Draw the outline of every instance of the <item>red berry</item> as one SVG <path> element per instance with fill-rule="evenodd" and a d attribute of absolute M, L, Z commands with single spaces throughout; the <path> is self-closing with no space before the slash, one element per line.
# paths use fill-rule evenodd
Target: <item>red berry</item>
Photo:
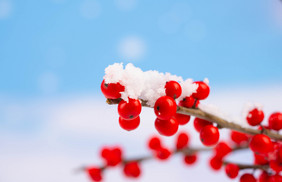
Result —
<path fill-rule="evenodd" d="M 255 126 L 260 124 L 263 121 L 264 117 L 264 112 L 261 110 L 259 110 L 256 108 L 254 109 L 248 113 L 247 118 L 246 116 L 247 121 L 251 126 Z"/>
<path fill-rule="evenodd" d="M 177 110 L 177 106 L 174 100 L 170 97 L 166 96 L 161 96 L 156 102 L 154 106 L 154 110 L 157 117 L 158 118 L 163 120 L 167 120 L 174 116 Z"/>
<path fill-rule="evenodd" d="M 161 120 L 157 118 L 156 118 L 155 122 L 155 126 L 156 130 L 160 133 L 159 134 L 166 136 L 170 136 L 174 135 L 177 131 L 178 129 L 178 125 L 179 125 L 177 121 L 173 118 L 166 120 Z"/>
<path fill-rule="evenodd" d="M 115 147 L 113 148 L 103 148 L 101 152 L 101 157 L 102 155 L 103 159 L 105 159 L 107 166 L 115 166 L 119 164 L 120 162 L 121 164 L 122 158 L 122 152 L 120 148 L 119 147 Z"/>
<path fill-rule="evenodd" d="M 248 173 L 243 174 L 240 178 L 240 182 L 256 182 L 257 181 L 253 175 Z"/>
<path fill-rule="evenodd" d="M 182 93 L 182 89 L 179 83 L 175 81 L 168 81 L 167 83 L 166 81 L 165 89 L 166 95 L 174 99 L 178 98 L 181 94 Z"/>
<path fill-rule="evenodd" d="M 183 149 L 183 148 L 187 147 L 187 146 L 189 142 L 189 138 L 188 134 L 184 133 L 185 132 L 181 132 L 180 134 L 179 132 L 176 143 L 176 147 L 179 151 L 179 149 Z"/>
<path fill-rule="evenodd" d="M 278 162 L 280 161 L 275 160 L 271 160 L 269 164 L 270 168 L 277 173 L 280 173 L 278 172 L 282 171 L 282 163 Z"/>
<path fill-rule="evenodd" d="M 150 138 L 150 139 L 148 143 L 148 147 L 153 150 L 159 150 L 157 149 L 161 148 L 161 140 L 157 137 L 154 137 Z"/>
<path fill-rule="evenodd" d="M 171 156 L 171 152 L 166 148 L 161 148 L 157 150 L 156 153 L 156 157 L 161 160 L 165 160 L 169 158 Z"/>
<path fill-rule="evenodd" d="M 130 120 L 124 119 L 121 117 L 119 117 L 119 123 L 120 127 L 124 129 L 125 130 L 130 131 L 135 129 L 139 126 L 140 122 L 140 117 L 138 116 L 137 118 L 133 119 L 128 119 Z"/>
<path fill-rule="evenodd" d="M 208 125 L 212 125 L 212 122 L 202 119 L 198 118 L 195 118 L 194 121 L 194 127 L 199 133 L 202 129 L 202 128 Z"/>
<path fill-rule="evenodd" d="M 197 155 L 196 154 L 192 154 L 190 155 L 186 155 L 184 156 L 184 160 L 185 164 L 190 165 L 194 164 L 197 160 Z"/>
<path fill-rule="evenodd" d="M 96 181 L 97 181 L 97 182 L 102 180 L 102 176 L 101 174 L 102 172 L 100 168 L 92 167 L 90 168 L 88 168 L 87 171 L 88 174 L 91 179 L 91 180 Z"/>
<path fill-rule="evenodd" d="M 125 88 L 119 83 L 105 83 L 105 80 L 103 80 L 101 84 L 101 90 L 105 97 L 109 99 L 117 99 L 121 97 L 120 91 L 121 92 L 123 92 Z"/>
<path fill-rule="evenodd" d="M 231 151 L 232 153 L 232 150 L 230 146 L 226 143 L 225 142 L 222 142 L 218 143 L 214 149 L 215 149 L 215 153 L 217 156 L 222 158 L 229 154 Z"/>
<path fill-rule="evenodd" d="M 217 170 L 218 170 L 222 167 L 223 161 L 222 163 L 222 158 L 218 157 L 219 156 L 215 156 L 211 158 L 209 162 L 210 165 L 212 169 Z"/>
<path fill-rule="evenodd" d="M 282 177 L 278 174 L 274 174 L 276 175 L 273 175 L 269 177 L 267 182 L 282 182 Z"/>
<path fill-rule="evenodd" d="M 267 172 L 265 171 L 264 171 L 259 175 L 258 182 L 268 182 L 269 178 L 269 176 Z"/>
<path fill-rule="evenodd" d="M 282 113 L 277 112 L 272 114 L 271 114 L 268 121 L 269 123 L 269 127 L 274 130 L 278 130 L 277 131 L 281 129 L 282 129 Z"/>
<path fill-rule="evenodd" d="M 179 106 L 190 108 L 192 108 L 194 105 L 196 99 L 194 97 L 190 96 L 191 97 L 186 97 L 182 100 L 179 102 Z M 199 99 L 198 101 L 197 99 L 195 107 L 197 108 L 199 103 Z"/>
<path fill-rule="evenodd" d="M 239 145 L 243 143 L 248 141 L 249 139 L 248 135 L 245 134 L 240 132 L 235 131 L 231 131 L 231 140 L 237 144 Z"/>
<path fill-rule="evenodd" d="M 190 115 L 185 115 L 176 113 L 173 117 L 178 121 L 179 125 L 184 125 L 188 123 L 190 119 Z"/>
<path fill-rule="evenodd" d="M 239 167 L 237 165 L 233 164 L 229 163 L 231 164 L 227 164 L 225 167 L 225 171 L 228 177 L 232 179 L 236 178 L 238 175 L 239 171 Z"/>
<path fill-rule="evenodd" d="M 126 163 L 123 170 L 125 175 L 128 177 L 135 178 L 139 177 L 141 173 L 141 170 L 139 165 L 138 162 L 134 161 L 128 163 Z"/>
<path fill-rule="evenodd" d="M 260 165 L 264 165 L 268 164 L 269 160 L 268 162 L 267 157 L 264 156 L 259 154 L 254 153 L 254 163 Z"/>
<path fill-rule="evenodd" d="M 262 134 L 258 134 L 254 136 L 253 136 L 251 140 L 249 145 L 252 151 L 260 154 L 266 154 L 272 151 L 273 149 L 273 144 L 271 140 L 268 136 Z"/>
<path fill-rule="evenodd" d="M 127 102 L 123 100 L 118 104 L 118 112 L 121 118 L 122 117 L 124 119 L 134 119 L 138 117 L 141 112 L 141 108 L 142 108 L 141 104 L 139 100 L 129 98 L 129 101 Z"/>
<path fill-rule="evenodd" d="M 195 83 L 199 86 L 198 87 L 195 94 L 194 92 L 192 95 L 195 99 L 202 100 L 207 98 L 210 92 L 210 90 L 209 86 L 205 83 L 201 81 L 195 81 L 197 82 L 193 82 Z"/>
<path fill-rule="evenodd" d="M 208 125 L 206 126 L 202 129 L 200 133 L 200 137 L 201 141 L 204 145 L 209 146 L 215 145 L 218 141 L 220 136 L 218 129 L 218 128 L 211 125 Z"/>

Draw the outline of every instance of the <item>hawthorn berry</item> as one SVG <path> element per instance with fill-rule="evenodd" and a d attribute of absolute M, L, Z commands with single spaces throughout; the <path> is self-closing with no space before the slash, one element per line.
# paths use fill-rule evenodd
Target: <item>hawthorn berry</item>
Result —
<path fill-rule="evenodd" d="M 166 120 L 162 120 L 158 118 L 156 118 L 155 122 L 155 126 L 156 130 L 160 133 L 159 134 L 166 136 L 171 136 L 175 134 L 177 132 L 179 124 L 178 124 L 177 120 L 176 120 L 173 118 Z"/>
<path fill-rule="evenodd" d="M 157 149 L 161 148 L 161 141 L 159 137 L 153 136 L 155 137 L 150 138 L 150 141 L 149 139 L 148 145 L 149 149 L 154 150 L 159 150 Z"/>
<path fill-rule="evenodd" d="M 232 179 L 236 178 L 238 175 L 239 171 L 239 167 L 235 164 L 230 163 L 225 166 L 225 171 L 228 177 Z"/>
<path fill-rule="evenodd" d="M 194 128 L 197 129 L 195 130 L 199 132 L 203 129 L 202 128 L 208 125 L 212 125 L 212 122 L 202 119 L 198 118 L 195 118 L 194 121 Z"/>
<path fill-rule="evenodd" d="M 188 134 L 184 133 L 186 132 L 181 132 L 180 134 L 179 132 L 176 143 L 176 147 L 179 151 L 179 149 L 183 149 L 183 148 L 187 147 L 187 146 L 189 142 L 189 138 Z"/>
<path fill-rule="evenodd" d="M 159 160 L 164 160 L 168 159 L 171 155 L 171 153 L 169 149 L 162 147 L 158 149 L 155 154 L 156 154 L 156 158 L 161 159 Z"/>
<path fill-rule="evenodd" d="M 194 105 L 196 99 L 194 97 L 190 96 L 191 97 L 186 97 L 180 101 L 178 105 L 183 107 L 192 108 Z M 196 103 L 195 107 L 197 108 L 199 104 L 199 100 L 197 100 Z"/>
<path fill-rule="evenodd" d="M 167 120 L 174 116 L 177 110 L 177 106 L 175 102 L 171 97 L 167 96 L 162 96 L 156 101 L 154 107 L 154 111 L 157 117 L 158 118 L 163 120 Z"/>
<path fill-rule="evenodd" d="M 269 180 L 269 176 L 267 172 L 265 171 L 264 171 L 259 175 L 258 180 L 258 182 L 268 182 Z"/>
<path fill-rule="evenodd" d="M 232 141 L 238 145 L 240 145 L 245 142 L 248 142 L 249 138 L 248 135 L 247 135 L 244 133 L 239 132 L 232 130 L 230 136 Z"/>
<path fill-rule="evenodd" d="M 101 155 L 102 157 L 105 161 L 108 167 L 109 166 L 115 166 L 121 163 L 122 159 L 122 152 L 121 148 L 117 147 L 109 148 L 104 147 L 101 151 Z"/>
<path fill-rule="evenodd" d="M 272 114 L 271 114 L 268 120 L 269 126 L 271 129 L 278 131 L 281 129 L 282 129 L 282 113 L 276 112 Z"/>
<path fill-rule="evenodd" d="M 266 154 L 272 151 L 273 149 L 273 144 L 270 138 L 267 136 L 263 134 L 256 134 L 258 135 L 254 135 L 251 140 L 249 145 L 252 151 L 260 154 Z"/>
<path fill-rule="evenodd" d="M 258 110 L 256 107 L 255 109 L 251 110 L 248 114 L 246 118 L 247 122 L 252 126 L 254 126 L 258 125 L 263 121 L 264 117 L 264 112 L 262 110 Z"/>
<path fill-rule="evenodd" d="M 189 115 L 180 114 L 176 113 L 173 117 L 178 121 L 179 125 L 183 125 L 187 124 L 190 120 L 191 116 Z"/>
<path fill-rule="evenodd" d="M 102 174 L 101 174 L 102 172 L 100 168 L 94 167 L 90 167 L 92 168 L 87 168 L 86 170 L 88 174 L 91 179 L 92 180 L 98 182 L 102 180 Z"/>
<path fill-rule="evenodd" d="M 197 160 L 197 155 L 195 154 L 189 154 L 191 155 L 186 155 L 184 156 L 184 160 L 185 164 L 190 165 L 194 164 Z"/>
<path fill-rule="evenodd" d="M 117 99 L 121 97 L 120 91 L 121 92 L 123 92 L 125 89 L 126 88 L 119 83 L 105 83 L 105 80 L 103 80 L 101 84 L 101 90 L 105 97 L 109 99 Z"/>
<path fill-rule="evenodd" d="M 202 81 L 195 81 L 197 82 L 193 82 L 195 83 L 199 86 L 198 87 L 195 94 L 194 92 L 192 95 L 195 99 L 202 100 L 207 98 L 210 92 L 210 89 L 208 85 Z"/>
<path fill-rule="evenodd" d="M 140 176 L 141 172 L 141 170 L 138 162 L 134 161 L 130 162 L 129 162 L 124 165 L 123 171 L 125 175 L 125 176 L 133 178 L 136 178 Z"/>
<path fill-rule="evenodd" d="M 179 83 L 175 81 L 168 81 L 167 83 L 166 81 L 165 89 L 166 95 L 174 99 L 178 98 L 181 94 L 182 93 L 182 89 Z"/>
<path fill-rule="evenodd" d="M 225 142 L 219 142 L 214 149 L 215 150 L 215 154 L 219 157 L 223 158 L 224 157 L 230 153 L 232 152 L 232 150 L 230 146 Z"/>
<path fill-rule="evenodd" d="M 223 163 L 222 158 L 219 157 L 215 155 L 215 156 L 212 157 L 209 162 L 211 168 L 215 170 L 218 170 L 222 167 Z"/>
<path fill-rule="evenodd" d="M 126 119 L 132 119 L 130 120 L 137 118 L 141 112 L 142 107 L 140 101 L 138 100 L 129 98 L 128 102 L 127 102 L 123 100 L 118 104 L 118 112 L 121 118 Z"/>
<path fill-rule="evenodd" d="M 254 163 L 260 165 L 265 165 L 269 163 L 269 162 L 266 156 L 254 153 Z"/>
<path fill-rule="evenodd" d="M 282 163 L 281 163 L 277 160 L 271 160 L 269 163 L 270 168 L 277 173 L 280 173 L 278 172 L 282 171 Z"/>
<path fill-rule="evenodd" d="M 243 174 L 240 178 L 240 182 L 256 182 L 257 181 L 255 177 L 251 174 L 247 173 Z"/>
<path fill-rule="evenodd" d="M 135 129 L 139 126 L 140 122 L 140 118 L 139 116 L 134 119 L 124 119 L 121 117 L 119 117 L 119 123 L 120 127 L 124 129 L 125 130 L 130 131 Z"/>
<path fill-rule="evenodd" d="M 217 127 L 215 127 L 212 125 L 208 125 L 206 126 L 201 130 L 200 134 L 200 138 L 202 143 L 207 146 L 211 146 L 216 144 L 218 142 L 220 135 Z"/>

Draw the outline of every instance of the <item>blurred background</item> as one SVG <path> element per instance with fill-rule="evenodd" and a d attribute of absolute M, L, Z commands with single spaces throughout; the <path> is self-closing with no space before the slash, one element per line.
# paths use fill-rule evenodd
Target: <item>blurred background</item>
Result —
<path fill-rule="evenodd" d="M 273 111 L 282 111 L 282 2 L 278 0 L 216 0 L 212 1 L 172 0 L 155 1 L 143 0 L 111 0 L 107 1 L 95 0 L 46 0 L 42 1 L 30 0 L 0 0 L 0 182 L 35 182 L 90 181 L 85 174 L 74 172 L 79 167 L 84 165 L 103 164 L 99 157 L 99 148 L 104 145 L 120 144 L 124 148 L 126 156 L 132 157 L 150 154 L 146 149 L 146 141 L 149 136 L 156 133 L 153 125 L 154 115 L 151 109 L 143 109 L 141 117 L 141 125 L 136 131 L 128 132 L 122 130 L 118 125 L 118 115 L 115 106 L 108 106 L 100 90 L 100 86 L 106 66 L 115 62 L 132 63 L 144 70 L 156 70 L 198 80 L 209 78 L 211 89 L 210 97 L 203 103 L 216 105 L 224 112 L 236 117 L 240 116 L 244 103 L 248 101 L 263 103 L 267 116 Z M 176 156 L 168 162 L 163 163 L 152 161 L 143 164 L 143 176 L 136 181 L 208 181 L 228 181 L 223 171 L 216 173 L 210 170 L 207 162 L 211 154 L 203 154 L 196 165 L 192 167 L 184 166 L 181 156 Z M 104 175 L 105 181 L 134 181 L 124 178 L 120 168 L 108 170 Z M 180 130 L 190 131 L 193 145 L 201 146 L 197 135 L 194 131 L 191 122 Z M 233 155 L 230 159 L 252 162 L 252 155 L 248 153 Z M 164 138 L 168 146 L 173 146 L 174 138 Z M 222 138 L 227 137 L 227 132 L 222 130 Z"/>

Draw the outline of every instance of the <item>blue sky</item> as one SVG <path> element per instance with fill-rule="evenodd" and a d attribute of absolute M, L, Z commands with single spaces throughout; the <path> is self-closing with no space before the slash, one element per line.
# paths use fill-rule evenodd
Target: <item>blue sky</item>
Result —
<path fill-rule="evenodd" d="M 281 84 L 282 74 L 281 70 L 282 64 L 282 28 L 278 21 L 282 19 L 273 13 L 273 8 L 280 5 L 278 1 L 253 0 L 247 1 L 216 0 L 212 2 L 207 2 L 203 0 L 195 1 L 148 1 L 126 0 L 106 1 L 90 0 L 78 1 L 58 0 L 38 1 L 32 0 L 20 1 L 0 0 L 8 3 L 10 7 L 5 16 L 0 17 L 0 90 L 2 94 L 16 96 L 40 96 L 45 93 L 46 86 L 54 87 L 49 93 L 55 94 L 78 93 L 98 93 L 104 70 L 106 66 L 115 62 L 132 62 L 144 70 L 153 69 L 165 72 L 170 72 L 187 78 L 202 79 L 208 76 L 213 86 L 261 84 L 270 83 Z M 141 53 L 128 58 L 119 52 L 119 47 L 122 41 L 134 36 L 142 47 Z"/>

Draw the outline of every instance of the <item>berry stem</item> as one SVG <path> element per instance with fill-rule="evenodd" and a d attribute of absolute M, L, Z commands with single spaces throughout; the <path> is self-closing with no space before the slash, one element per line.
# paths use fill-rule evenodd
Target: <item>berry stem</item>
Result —
<path fill-rule="evenodd" d="M 242 127 L 241 125 L 231 122 L 228 121 L 224 119 L 209 113 L 197 108 L 196 109 L 192 108 L 188 108 L 180 106 L 177 106 L 177 113 L 186 115 L 190 115 L 215 123 L 221 127 L 224 128 L 229 128 L 229 129 L 248 134 L 253 135 L 259 134 L 263 131 L 257 129 L 249 128 Z M 282 135 L 279 134 L 275 132 L 271 131 L 267 129 L 264 129 L 264 134 L 273 139 L 282 141 Z M 117 104 L 122 100 L 120 99 L 107 99 L 107 101 L 106 102 L 111 105 L 112 104 Z M 146 101 L 142 100 L 141 101 L 142 106 L 146 107 L 150 107 L 147 103 Z"/>

